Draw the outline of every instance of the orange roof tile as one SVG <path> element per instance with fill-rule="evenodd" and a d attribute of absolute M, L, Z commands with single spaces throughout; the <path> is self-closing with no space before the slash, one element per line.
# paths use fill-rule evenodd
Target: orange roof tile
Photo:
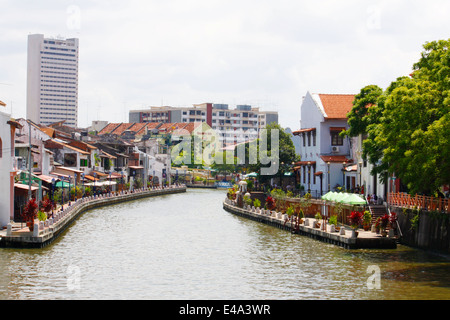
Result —
<path fill-rule="evenodd" d="M 98 134 L 101 135 L 105 134 L 110 133 L 121 124 L 114 123 L 110 123 L 102 129 Z"/>
<path fill-rule="evenodd" d="M 110 133 L 118 135 L 122 135 L 124 131 L 125 131 L 130 128 L 133 124 L 131 123 L 122 123 L 118 126 L 112 131 Z"/>
<path fill-rule="evenodd" d="M 353 102 L 355 98 L 355 95 L 347 94 L 319 94 L 321 101 L 328 119 L 346 119 L 348 114 L 351 110 L 353 106 Z"/>
<path fill-rule="evenodd" d="M 346 157 L 347 156 L 341 155 L 334 155 L 330 156 L 321 156 L 321 159 L 325 162 L 341 163 L 348 162 L 351 160 Z"/>

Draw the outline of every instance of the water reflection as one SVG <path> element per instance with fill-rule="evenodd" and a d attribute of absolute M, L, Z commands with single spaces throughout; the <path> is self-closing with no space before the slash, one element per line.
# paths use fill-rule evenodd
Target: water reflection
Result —
<path fill-rule="evenodd" d="M 1 272 L 0 299 L 319 299 L 450 299 L 449 259 L 402 246 L 395 250 L 350 250 L 317 241 L 232 215 L 221 208 L 226 191 L 197 190 L 181 194 L 141 200 L 93 210 L 84 214 L 53 244 L 41 250 L 21 250 L 3 249 L 0 253 Z M 368 268 L 374 265 L 379 266 L 381 286 L 379 290 L 367 288 Z"/>

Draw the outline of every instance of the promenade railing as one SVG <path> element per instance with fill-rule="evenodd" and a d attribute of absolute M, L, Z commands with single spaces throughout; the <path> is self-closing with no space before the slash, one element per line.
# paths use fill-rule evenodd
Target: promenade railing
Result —
<path fill-rule="evenodd" d="M 389 205 L 411 209 L 416 208 L 420 210 L 435 211 L 450 213 L 450 199 L 441 197 L 438 198 L 434 197 L 419 195 L 412 196 L 408 194 L 404 193 L 389 193 L 388 197 L 388 201 Z"/>

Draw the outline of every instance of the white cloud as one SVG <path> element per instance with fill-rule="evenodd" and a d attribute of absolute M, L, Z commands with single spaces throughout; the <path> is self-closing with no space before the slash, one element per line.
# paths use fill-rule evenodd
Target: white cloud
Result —
<path fill-rule="evenodd" d="M 25 117 L 26 89 L 26 42 L 28 33 L 43 33 L 48 36 L 80 37 L 79 124 L 85 126 L 97 118 L 113 121 L 128 121 L 128 110 L 151 105 L 190 105 L 207 101 L 234 104 L 251 103 L 266 110 L 278 109 L 281 124 L 296 129 L 299 123 L 299 108 L 302 96 L 309 90 L 316 92 L 356 93 L 361 87 L 373 83 L 385 87 L 395 78 L 409 73 L 413 63 L 418 60 L 423 42 L 445 38 L 450 28 L 446 14 L 450 8 L 450 3 L 444 0 L 416 1 L 396 0 L 388 1 L 332 0 L 300 1 L 289 0 L 269 1 L 172 0 L 168 1 L 85 1 L 68 0 L 64 1 L 1 1 L 0 26 L 0 83 L 10 83 L 14 86 L 0 85 L 0 100 L 13 102 L 13 116 Z"/>

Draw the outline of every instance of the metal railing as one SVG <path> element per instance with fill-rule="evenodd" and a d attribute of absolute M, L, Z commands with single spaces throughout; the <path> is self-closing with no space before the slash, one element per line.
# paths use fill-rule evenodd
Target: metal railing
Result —
<path fill-rule="evenodd" d="M 416 208 L 420 210 L 435 211 L 450 213 L 450 198 L 439 198 L 427 196 L 418 195 L 412 196 L 408 194 L 404 193 L 389 193 L 388 197 L 388 201 L 389 205 L 411 209 Z"/>

